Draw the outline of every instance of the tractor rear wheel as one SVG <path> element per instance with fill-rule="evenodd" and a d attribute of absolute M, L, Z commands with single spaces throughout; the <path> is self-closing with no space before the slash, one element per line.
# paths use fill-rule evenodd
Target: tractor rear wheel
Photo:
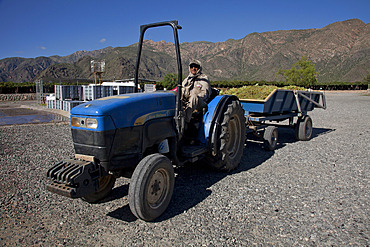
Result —
<path fill-rule="evenodd" d="M 223 114 L 223 118 L 221 124 L 220 132 L 214 134 L 219 134 L 219 144 L 217 150 L 217 154 L 213 157 L 210 153 L 206 158 L 207 163 L 212 167 L 218 170 L 227 172 L 233 170 L 239 165 L 243 152 L 246 135 L 245 119 L 244 112 L 243 108 L 238 100 L 233 100 L 227 106 L 221 114 Z"/>
<path fill-rule="evenodd" d="M 84 197 L 82 197 L 82 199 L 90 203 L 94 203 L 106 197 L 112 190 L 112 189 L 114 186 L 116 179 L 113 175 L 109 174 L 100 178 L 99 179 L 99 190 L 91 194 Z"/>
<path fill-rule="evenodd" d="M 128 196 L 129 198 L 129 204 L 131 211 L 136 217 L 145 221 L 152 221 L 161 215 L 167 208 L 172 197 L 174 186 L 174 170 L 171 161 L 165 156 L 157 153 L 148 156 L 141 160 L 135 169 L 131 179 Z"/>

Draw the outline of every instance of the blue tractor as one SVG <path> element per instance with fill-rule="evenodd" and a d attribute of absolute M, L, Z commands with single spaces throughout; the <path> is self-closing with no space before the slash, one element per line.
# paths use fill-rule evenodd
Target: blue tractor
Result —
<path fill-rule="evenodd" d="M 141 26 L 135 73 L 135 83 L 137 88 L 141 53 L 145 31 L 150 28 L 164 26 L 169 26 L 173 28 L 178 70 L 178 88 L 176 92 L 170 91 L 159 91 L 151 93 L 134 93 L 103 98 L 82 104 L 71 110 L 71 130 L 75 152 L 75 157 L 58 162 L 47 171 L 47 176 L 52 182 L 46 186 L 49 191 L 72 198 L 79 198 L 92 203 L 99 201 L 108 195 L 114 186 L 117 177 L 129 177 L 130 181 L 128 197 L 130 209 L 136 217 L 146 221 L 152 221 L 161 215 L 169 205 L 173 193 L 175 180 L 174 168 L 201 160 L 220 171 L 229 171 L 235 169 L 240 162 L 244 146 L 246 129 L 244 111 L 240 102 L 237 97 L 230 95 L 220 95 L 214 90 L 207 106 L 202 113 L 197 114 L 197 128 L 189 128 L 197 131 L 192 137 L 196 142 L 188 142 L 189 134 L 185 132 L 185 125 L 181 94 L 182 69 L 178 36 L 178 29 L 181 29 L 177 21 L 168 21 Z"/>

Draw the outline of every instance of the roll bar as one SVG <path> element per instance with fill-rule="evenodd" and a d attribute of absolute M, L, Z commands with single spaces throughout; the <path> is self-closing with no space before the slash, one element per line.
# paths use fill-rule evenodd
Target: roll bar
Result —
<path fill-rule="evenodd" d="M 182 68 L 180 50 L 178 34 L 178 29 L 182 29 L 177 20 L 172 21 L 167 21 L 149 24 L 140 26 L 140 38 L 138 48 L 136 65 L 135 70 L 135 76 L 134 80 L 135 86 L 135 92 L 139 91 L 138 90 L 138 82 L 139 68 L 141 56 L 143 42 L 144 38 L 144 34 L 147 29 L 155 27 L 167 26 L 171 26 L 173 30 L 174 36 L 175 47 L 177 60 L 178 72 L 178 82 L 176 102 L 176 110 L 175 117 L 176 125 L 179 135 L 179 139 L 181 139 L 184 129 L 184 115 L 182 109 L 181 99 L 182 85 Z"/>

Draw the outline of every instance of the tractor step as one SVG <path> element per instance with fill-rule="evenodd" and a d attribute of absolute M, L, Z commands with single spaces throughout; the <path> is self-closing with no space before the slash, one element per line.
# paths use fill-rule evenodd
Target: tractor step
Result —
<path fill-rule="evenodd" d="M 99 188 L 99 184 L 98 179 L 100 176 L 99 168 L 94 162 L 86 161 L 74 158 L 76 159 L 68 159 L 58 162 L 47 171 L 47 177 L 53 180 L 51 184 L 47 185 L 47 190 L 60 195 L 73 198 L 79 198 L 85 196 L 94 192 Z"/>
<path fill-rule="evenodd" d="M 206 147 L 202 145 L 185 145 L 187 146 L 183 146 L 181 149 L 183 156 L 187 158 L 192 158 L 197 157 L 204 153 L 208 151 L 207 147 Z"/>

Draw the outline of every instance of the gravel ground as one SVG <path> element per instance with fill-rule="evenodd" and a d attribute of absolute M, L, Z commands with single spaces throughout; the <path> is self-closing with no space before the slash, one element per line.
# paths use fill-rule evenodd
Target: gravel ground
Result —
<path fill-rule="evenodd" d="M 341 246 L 345 245 L 366 246 L 370 245 L 369 220 L 369 149 L 370 97 L 352 93 L 327 93 L 327 110 L 317 109 L 310 113 L 314 124 L 313 139 L 307 142 L 296 142 L 293 130 L 279 129 L 280 143 L 274 152 L 263 151 L 259 143 L 247 143 L 239 169 L 228 174 L 214 172 L 199 164 L 178 169 L 173 199 L 167 211 L 155 222 L 149 223 L 138 220 L 131 214 L 127 201 L 128 179 L 119 178 L 112 194 L 103 203 L 89 204 L 81 200 L 74 200 L 46 192 L 46 171 L 53 163 L 73 155 L 69 125 L 65 123 L 10 126 L 0 127 L 0 246 L 56 246 L 60 245 L 75 246 L 226 246 L 234 245 L 241 246 L 261 245 L 274 246 Z"/>

